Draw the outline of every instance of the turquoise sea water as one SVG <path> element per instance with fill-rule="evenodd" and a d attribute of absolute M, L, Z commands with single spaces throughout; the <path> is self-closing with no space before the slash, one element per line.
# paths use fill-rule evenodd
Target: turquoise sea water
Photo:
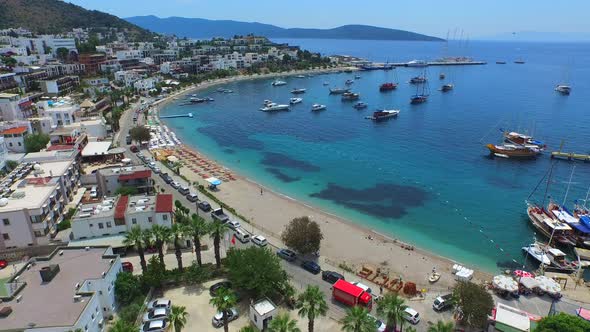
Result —
<path fill-rule="evenodd" d="M 215 88 L 197 94 L 216 98 L 214 103 L 183 106 L 179 100 L 163 109 L 161 114 L 194 113 L 194 119 L 178 118 L 164 120 L 187 145 L 195 147 L 241 174 L 285 194 L 390 236 L 400 238 L 441 255 L 491 271 L 514 260 L 520 263 L 524 260 L 519 248 L 533 240 L 534 232 L 526 217 L 524 201 L 550 167 L 549 152 L 533 161 L 517 161 L 489 158 L 485 143 L 500 143 L 500 128 L 532 132 L 549 145 L 549 150 L 558 149 L 563 139 L 564 150 L 590 153 L 590 119 L 586 93 L 590 87 L 590 44 L 526 44 L 487 42 L 472 42 L 467 45 L 450 45 L 449 54 L 460 52 L 490 63 L 483 66 L 469 66 L 453 68 L 428 68 L 431 94 L 427 103 L 415 106 L 408 103 L 416 88 L 406 83 L 411 77 L 421 73 L 419 69 L 399 68 L 394 71 L 381 71 L 319 75 L 306 78 L 284 77 L 287 86 L 271 87 L 271 80 L 253 80 L 226 85 L 234 94 L 218 94 Z M 383 61 L 433 60 L 441 55 L 441 43 L 402 43 L 398 42 L 297 40 L 288 42 L 321 52 L 357 55 Z M 590 164 L 559 162 L 555 169 L 550 195 L 562 201 L 572 164 L 577 166 L 568 201 L 583 198 L 590 183 Z M 357 74 L 361 76 L 351 87 L 370 107 L 357 111 L 337 96 L 329 95 L 327 86 L 340 86 Z M 293 106 L 290 112 L 266 113 L 258 111 L 265 99 L 287 104 L 293 87 L 307 88 L 303 103 Z M 363 118 L 377 108 L 393 108 L 402 110 L 398 118 L 378 123 Z M 574 90 L 569 97 L 558 95 L 552 88 L 567 76 Z M 446 94 L 441 93 L 438 75 L 442 69 L 456 89 Z M 381 93 L 377 90 L 381 83 L 393 80 L 396 74 L 401 85 L 396 91 Z M 311 103 L 327 104 L 328 110 L 316 114 L 310 111 Z M 542 200 L 544 184 L 531 199 Z M 518 65 L 511 63 L 516 58 L 523 58 L 527 64 Z M 495 60 L 506 60 L 508 65 L 496 65 Z"/>

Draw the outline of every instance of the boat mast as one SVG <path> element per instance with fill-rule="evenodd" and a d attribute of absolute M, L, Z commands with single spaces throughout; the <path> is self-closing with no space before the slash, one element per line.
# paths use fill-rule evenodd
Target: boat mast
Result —
<path fill-rule="evenodd" d="M 564 194 L 564 199 L 562 205 L 563 206 L 565 206 L 566 202 L 570 187 L 574 172 L 576 166 L 574 165 L 573 164 L 572 169 L 568 183 L 565 195 Z"/>
<path fill-rule="evenodd" d="M 589 187 L 585 198 L 583 207 L 586 208 L 587 206 L 588 201 L 590 194 L 590 185 Z"/>
<path fill-rule="evenodd" d="M 551 164 L 551 166 L 547 180 L 547 183 L 543 198 L 542 205 L 542 207 L 544 207 L 548 192 L 550 187 L 552 174 L 554 165 L 555 165 L 555 162 Z"/>

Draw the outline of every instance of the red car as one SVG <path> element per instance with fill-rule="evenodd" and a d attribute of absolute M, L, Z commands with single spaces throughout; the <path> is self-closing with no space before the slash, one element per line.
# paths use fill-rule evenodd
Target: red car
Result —
<path fill-rule="evenodd" d="M 132 273 L 134 269 L 133 266 L 133 264 L 129 262 L 122 262 L 122 267 L 124 272 L 127 272 Z"/>
<path fill-rule="evenodd" d="M 2 259 L 1 261 L 0 259 L 0 269 L 3 269 L 7 267 L 8 266 L 8 262 L 7 261 Z"/>

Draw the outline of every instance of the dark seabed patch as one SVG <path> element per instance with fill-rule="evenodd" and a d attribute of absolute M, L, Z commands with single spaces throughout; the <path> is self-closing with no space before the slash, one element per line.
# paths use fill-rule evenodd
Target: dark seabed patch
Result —
<path fill-rule="evenodd" d="M 275 176 L 275 177 L 284 182 L 289 183 L 293 182 L 298 181 L 302 178 L 298 177 L 292 177 L 284 173 L 280 170 L 276 168 L 266 168 L 264 169 Z"/>
<path fill-rule="evenodd" d="M 231 149 L 224 149 L 223 152 L 227 154 L 234 154 L 235 152 L 235 150 Z"/>
<path fill-rule="evenodd" d="M 268 152 L 264 154 L 264 158 L 261 163 L 268 166 L 277 167 L 288 168 L 300 170 L 308 172 L 315 172 L 320 171 L 320 167 L 314 165 L 305 161 L 293 159 L 288 156 L 278 153 L 274 153 Z"/>
<path fill-rule="evenodd" d="M 357 189 L 342 187 L 330 182 L 327 188 L 319 192 L 309 195 L 313 197 L 330 200 L 336 203 L 368 214 L 380 218 L 400 218 L 407 213 L 407 208 L 413 207 L 422 206 L 428 198 L 428 192 L 416 187 L 393 184 L 379 184 L 371 188 L 361 189 Z"/>
<path fill-rule="evenodd" d="M 247 133 L 236 128 L 232 129 L 232 133 L 230 136 L 227 132 L 228 129 L 217 126 L 210 126 L 197 129 L 200 132 L 211 138 L 217 142 L 220 146 L 225 147 L 232 147 L 257 150 L 262 150 L 264 147 L 263 143 L 257 140 L 254 140 L 249 137 Z"/>

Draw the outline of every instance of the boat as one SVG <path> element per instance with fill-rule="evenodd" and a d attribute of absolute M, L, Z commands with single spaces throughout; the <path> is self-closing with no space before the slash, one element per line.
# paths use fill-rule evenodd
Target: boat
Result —
<path fill-rule="evenodd" d="M 496 64 L 506 64 L 506 61 L 496 61 Z"/>
<path fill-rule="evenodd" d="M 318 104 L 313 104 L 311 110 L 312 111 L 318 111 L 325 110 L 327 109 L 326 105 Z"/>
<path fill-rule="evenodd" d="M 350 92 L 346 92 L 342 94 L 342 101 L 347 101 L 358 100 L 360 97 L 361 96 L 357 93 Z"/>
<path fill-rule="evenodd" d="M 510 144 L 496 145 L 492 144 L 488 144 L 486 147 L 489 149 L 491 154 L 499 157 L 508 158 L 519 158 L 523 159 L 530 158 L 534 158 L 542 152 L 538 148 L 534 147 L 527 147 L 520 145 Z"/>
<path fill-rule="evenodd" d="M 410 103 L 413 104 L 420 104 L 426 102 L 428 97 L 427 95 L 415 95 L 411 97 Z"/>
<path fill-rule="evenodd" d="M 196 97 L 192 97 L 188 100 L 192 103 L 199 103 L 210 102 L 214 101 L 214 99 L 210 97 L 200 98 Z"/>
<path fill-rule="evenodd" d="M 420 84 L 425 83 L 427 82 L 427 78 L 423 76 L 415 76 L 417 77 L 412 77 L 409 82 L 411 84 Z"/>
<path fill-rule="evenodd" d="M 428 66 L 428 63 L 426 61 L 422 60 L 413 60 L 406 63 L 407 68 L 408 67 L 424 67 Z"/>
<path fill-rule="evenodd" d="M 366 103 L 362 102 L 357 102 L 353 107 L 358 110 L 361 109 L 367 108 L 369 106 Z"/>
<path fill-rule="evenodd" d="M 555 240 L 559 244 L 567 246 L 571 246 L 575 245 L 575 240 L 572 240 L 573 232 L 572 228 L 568 224 L 564 223 L 553 217 L 541 206 L 527 202 L 527 214 L 532 225 L 541 233 L 551 241 Z M 547 244 L 551 246 L 551 243 Z"/>
<path fill-rule="evenodd" d="M 443 80 L 447 77 L 446 76 L 444 73 L 440 73 L 439 75 L 439 79 L 442 80 Z"/>
<path fill-rule="evenodd" d="M 346 88 L 329 88 L 330 94 L 342 94 L 348 92 L 349 92 L 350 89 Z"/>
<path fill-rule="evenodd" d="M 323 82 L 323 86 L 328 86 L 329 84 L 329 82 Z"/>
<path fill-rule="evenodd" d="M 399 110 L 376 110 L 371 116 L 367 116 L 366 119 L 374 120 L 375 121 L 379 121 L 395 117 L 397 117 L 400 112 Z"/>
<path fill-rule="evenodd" d="M 525 61 L 521 59 L 518 59 L 513 62 L 516 64 L 525 64 Z"/>
<path fill-rule="evenodd" d="M 574 261 L 569 260 L 564 252 L 559 249 L 547 246 L 545 249 L 546 254 L 550 261 L 551 265 L 559 270 L 572 272 L 578 269 L 578 263 Z"/>
<path fill-rule="evenodd" d="M 304 75 L 298 75 L 294 77 L 298 78 L 306 78 L 306 76 Z"/>
<path fill-rule="evenodd" d="M 346 85 L 350 85 L 354 83 L 354 81 L 350 79 L 346 80 L 345 83 Z"/>
<path fill-rule="evenodd" d="M 265 112 L 282 111 L 288 111 L 289 109 L 289 105 L 283 104 L 278 104 L 273 102 L 269 100 L 265 100 L 263 104 L 265 105 L 260 110 Z"/>
<path fill-rule="evenodd" d="M 426 102 L 428 99 L 429 94 L 428 90 L 428 86 L 426 78 L 426 74 L 424 73 L 425 74 L 421 77 L 424 79 L 424 84 L 421 84 L 421 92 L 420 89 L 420 85 L 416 85 L 416 93 L 411 97 L 410 102 L 412 104 L 420 104 Z"/>
<path fill-rule="evenodd" d="M 293 94 L 302 94 L 306 92 L 306 89 L 304 88 L 295 88 L 290 92 Z"/>
<path fill-rule="evenodd" d="M 356 75 L 355 74 L 354 79 L 361 79 L 361 76 L 360 75 Z"/>
<path fill-rule="evenodd" d="M 584 247 L 590 247 L 590 218 L 587 216 L 582 216 L 576 217 L 565 208 L 552 201 L 548 205 L 547 210 L 556 218 L 560 221 L 566 223 L 572 228 L 574 237 L 576 241 L 576 245 Z"/>
<path fill-rule="evenodd" d="M 290 104 L 297 104 L 302 102 L 304 100 L 301 98 L 290 98 Z"/>
<path fill-rule="evenodd" d="M 504 132 L 503 136 L 506 142 L 531 148 L 536 148 L 542 151 L 546 148 L 546 145 L 541 141 L 536 140 L 531 136 L 516 132 Z"/>
<path fill-rule="evenodd" d="M 397 88 L 398 84 L 397 83 L 387 82 L 389 83 L 384 83 L 380 85 L 379 91 L 384 92 L 394 90 Z"/>
<path fill-rule="evenodd" d="M 429 277 L 428 280 L 430 283 L 434 283 L 438 281 L 439 280 L 441 276 L 440 273 L 434 272 L 432 272 Z"/>
<path fill-rule="evenodd" d="M 272 82 L 271 85 L 274 86 L 282 86 L 288 84 L 284 81 L 278 80 L 276 80 Z"/>
<path fill-rule="evenodd" d="M 534 243 L 527 246 L 523 247 L 522 246 L 522 250 L 527 253 L 530 257 L 534 258 L 539 263 L 547 266 L 551 264 L 551 262 L 549 258 L 544 251 L 542 246 L 538 243 Z"/>
<path fill-rule="evenodd" d="M 443 92 L 447 92 L 453 90 L 454 86 L 453 84 L 448 83 L 443 85 L 442 84 L 441 91 Z"/>
<path fill-rule="evenodd" d="M 556 86 L 555 90 L 563 95 L 569 95 L 571 91 L 571 87 L 569 85 L 565 85 L 561 84 Z"/>

